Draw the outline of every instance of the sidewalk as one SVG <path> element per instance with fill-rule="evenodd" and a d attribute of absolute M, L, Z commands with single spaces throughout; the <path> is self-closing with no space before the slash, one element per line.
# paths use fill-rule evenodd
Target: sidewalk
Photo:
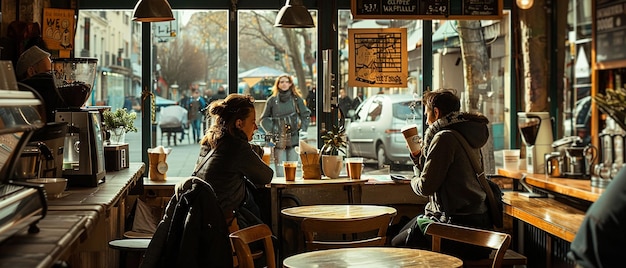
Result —
<path fill-rule="evenodd" d="M 193 173 L 200 150 L 200 145 L 186 138 L 175 147 L 172 142 L 171 146 L 167 146 L 167 139 L 163 138 L 163 146 L 166 147 L 173 148 L 167 158 L 168 168 L 167 176 L 172 177 L 185 177 L 189 176 Z M 142 156 L 141 147 L 142 149 L 141 133 L 137 132 L 130 132 L 126 134 L 126 142 L 129 143 L 129 154 L 130 162 L 142 162 Z M 161 133 L 159 128 L 157 126 L 156 133 L 156 144 L 157 146 L 161 145 Z M 141 129 L 141 118 L 138 118 L 135 122 L 135 126 L 139 129 Z M 177 138 L 181 138 L 179 134 Z"/>

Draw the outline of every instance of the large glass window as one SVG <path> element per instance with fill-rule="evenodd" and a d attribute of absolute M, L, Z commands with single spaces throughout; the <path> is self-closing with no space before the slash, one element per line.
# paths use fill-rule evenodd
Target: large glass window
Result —
<path fill-rule="evenodd" d="M 150 87 L 155 94 L 152 122 L 143 122 L 140 115 L 135 123 L 140 132 L 126 135 L 131 141 L 131 161 L 140 161 L 141 124 L 154 124 L 153 145 L 176 146 L 190 151 L 196 157 L 199 147 L 189 125 L 184 125 L 183 133 L 174 133 L 174 139 L 166 138 L 159 125 L 161 108 L 171 105 L 181 105 L 189 110 L 187 99 L 197 89 L 207 103 L 226 97 L 217 92 L 235 92 L 252 95 L 256 99 L 257 118 L 262 115 L 268 97 L 277 77 L 282 74 L 290 75 L 305 101 L 316 102 L 311 96 L 314 88 L 318 88 L 317 60 L 319 55 L 317 28 L 299 29 L 277 28 L 273 26 L 277 9 L 259 10 L 240 9 L 236 13 L 238 29 L 230 29 L 229 10 L 174 10 L 175 21 L 151 23 L 150 43 L 142 42 L 142 23 L 127 20 L 132 16 L 132 10 L 80 10 L 74 52 L 76 56 L 98 58 L 98 73 L 93 91 L 87 105 L 109 105 L 112 109 L 125 108 L 141 113 L 142 67 L 151 63 L 152 74 Z M 335 75 L 339 89 L 344 89 L 353 104 L 351 117 L 362 101 L 379 94 L 408 94 L 413 101 L 421 98 L 423 90 L 422 61 L 422 20 L 353 20 L 350 10 L 337 10 L 337 60 L 338 71 Z M 348 85 L 349 52 L 348 31 L 352 28 L 407 28 L 408 86 L 393 88 L 365 87 L 352 87 Z M 507 23 L 492 21 L 483 24 L 490 56 L 489 94 L 482 96 L 481 112 L 488 114 L 494 125 L 496 149 L 506 147 L 507 133 L 503 130 L 504 96 L 510 91 L 508 82 L 510 55 L 506 42 L 508 33 Z M 451 21 L 435 21 L 433 29 L 433 51 L 434 63 L 433 88 L 453 86 L 459 90 L 463 89 L 462 67 L 458 36 Z M 317 147 L 317 126 L 314 118 L 304 140 Z M 229 84 L 229 64 L 236 64 L 237 84 Z M 142 62 L 142 51 L 146 51 L 145 46 L 150 46 L 152 62 Z M 264 132 L 260 130 L 253 142 L 265 145 Z M 237 48 L 229 40 L 231 31 L 237 31 Z M 319 11 L 309 10 L 317 24 Z M 236 62 L 229 62 L 233 53 L 237 53 Z M 206 130 L 210 122 L 203 122 L 201 129 Z M 314 109 L 317 105 L 309 102 L 308 107 Z"/>

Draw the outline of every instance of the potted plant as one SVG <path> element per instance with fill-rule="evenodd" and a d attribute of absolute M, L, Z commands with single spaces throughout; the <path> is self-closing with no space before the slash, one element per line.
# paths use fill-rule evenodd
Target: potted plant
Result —
<path fill-rule="evenodd" d="M 111 110 L 107 110 L 103 111 L 104 129 L 110 132 L 110 143 L 115 144 L 123 143 L 124 139 L 125 133 L 130 132 L 137 132 L 137 129 L 134 125 L 134 121 L 137 117 L 136 112 L 129 112 L 124 108 L 119 108 L 112 112 Z"/>
<path fill-rule="evenodd" d="M 322 168 L 325 175 L 331 178 L 337 178 L 343 167 L 343 157 L 339 155 L 339 152 L 346 154 L 347 142 L 345 134 L 345 128 L 343 127 L 333 126 L 331 130 L 328 131 L 321 136 L 324 144 L 321 149 L 322 164 Z"/>

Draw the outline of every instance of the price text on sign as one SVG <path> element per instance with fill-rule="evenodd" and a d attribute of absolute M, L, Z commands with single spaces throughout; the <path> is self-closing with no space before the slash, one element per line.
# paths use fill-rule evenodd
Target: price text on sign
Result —
<path fill-rule="evenodd" d="M 502 11 L 503 5 L 502 0 L 351 0 L 352 12 L 354 19 L 450 19 L 463 20 L 500 19 L 502 16 Z"/>

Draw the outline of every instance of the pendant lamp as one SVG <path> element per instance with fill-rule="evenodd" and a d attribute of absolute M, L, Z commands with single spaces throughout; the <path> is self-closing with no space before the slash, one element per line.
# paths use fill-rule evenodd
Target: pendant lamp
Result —
<path fill-rule="evenodd" d="M 279 11 L 276 18 L 274 27 L 291 28 L 311 28 L 315 27 L 313 20 L 307 8 L 303 5 L 302 0 L 286 0 L 285 4 Z"/>
<path fill-rule="evenodd" d="M 533 6 L 534 2 L 533 0 L 516 0 L 516 2 L 517 6 L 521 9 L 529 9 Z"/>
<path fill-rule="evenodd" d="M 171 7 L 167 0 L 139 0 L 136 5 L 133 12 L 133 20 L 143 22 L 153 22 L 170 21 L 175 19 L 173 15 Z"/>

